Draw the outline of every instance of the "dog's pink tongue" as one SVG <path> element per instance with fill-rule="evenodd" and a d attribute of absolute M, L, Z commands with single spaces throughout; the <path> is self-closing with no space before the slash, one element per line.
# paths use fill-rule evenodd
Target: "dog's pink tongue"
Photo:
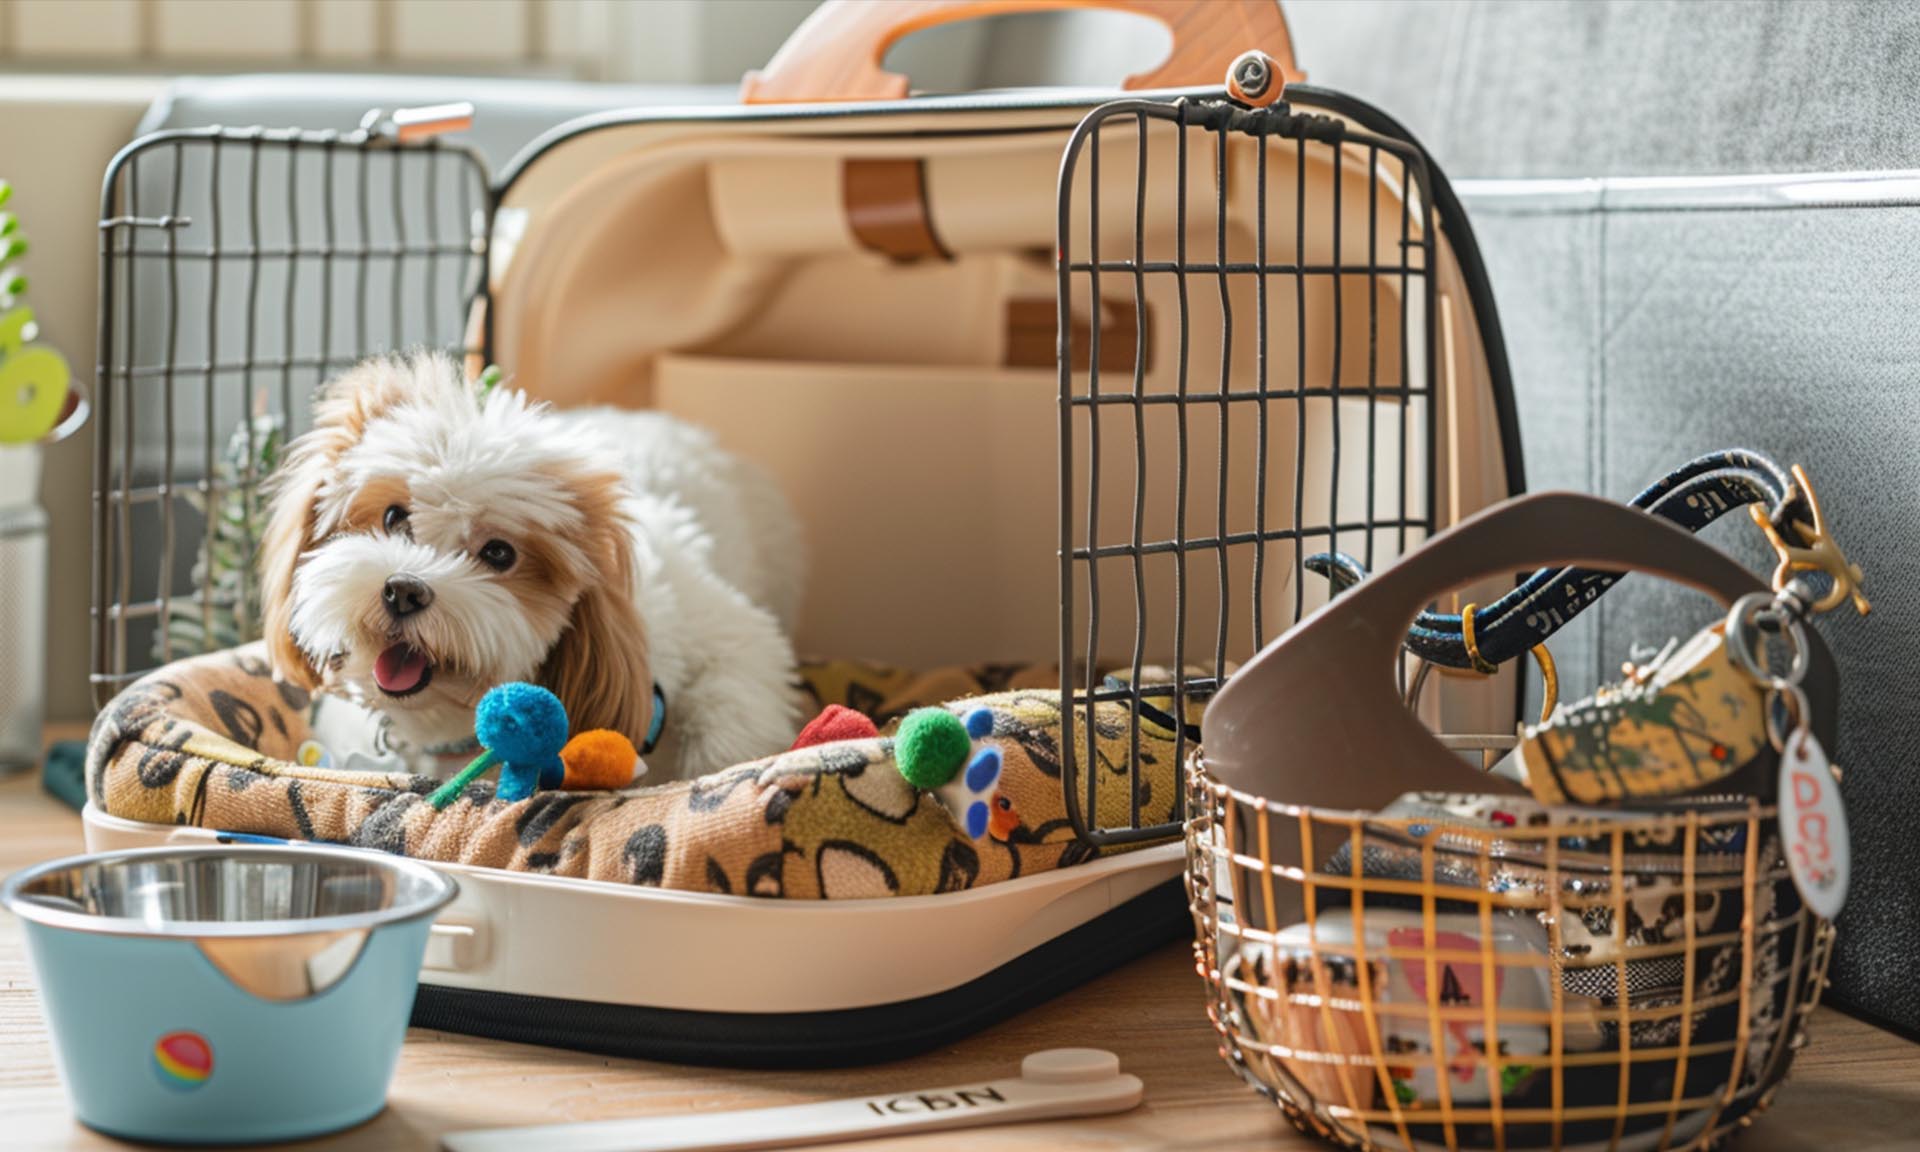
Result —
<path fill-rule="evenodd" d="M 376 659 L 373 670 L 376 682 L 385 691 L 396 694 L 408 692 L 419 686 L 427 671 L 429 663 L 426 654 L 401 642 L 383 650 Z"/>

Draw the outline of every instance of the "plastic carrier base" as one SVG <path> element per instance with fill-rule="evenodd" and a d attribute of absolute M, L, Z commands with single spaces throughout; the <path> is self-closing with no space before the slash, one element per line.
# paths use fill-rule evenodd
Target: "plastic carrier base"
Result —
<path fill-rule="evenodd" d="M 1184 846 L 1175 842 L 959 892 L 872 900 L 786 901 L 671 891 L 450 864 L 433 866 L 457 879 L 462 892 L 434 924 L 411 1021 L 418 1027 L 617 1056 L 734 1067 L 814 1067 L 881 1062 L 946 1044 L 1059 994 L 1192 931 L 1183 885 Z M 89 851 L 224 840 L 216 830 L 142 823 L 106 815 L 90 805 L 82 813 Z"/>
<path fill-rule="evenodd" d="M 905 1058 L 960 1039 L 1069 990 L 1191 932 L 1192 920 L 1182 883 L 1177 877 L 1052 939 L 965 985 L 906 1001 L 836 1011 L 744 1014 L 633 1007 L 421 985 L 411 1022 L 418 1027 L 609 1055 L 680 1063 L 764 1069 L 862 1065 Z"/>

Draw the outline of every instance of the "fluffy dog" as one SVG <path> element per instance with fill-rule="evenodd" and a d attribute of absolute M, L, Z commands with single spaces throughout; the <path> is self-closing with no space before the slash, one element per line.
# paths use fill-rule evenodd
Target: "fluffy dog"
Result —
<path fill-rule="evenodd" d="M 385 717 L 388 742 L 410 753 L 457 749 L 472 739 L 472 709 L 489 687 L 529 679 L 551 688 L 566 706 L 573 731 L 611 727 L 646 748 L 653 779 L 691 776 L 784 750 L 799 721 L 790 628 L 797 612 L 802 558 L 797 524 L 783 496 L 762 472 L 723 452 L 707 433 L 661 414 L 608 409 L 555 411 L 503 386 L 483 396 L 444 355 L 421 353 L 368 360 L 327 385 L 317 403 L 314 427 L 295 441 L 273 483 L 271 520 L 260 547 L 260 571 L 267 643 L 276 672 L 291 683 L 348 696 Z"/>

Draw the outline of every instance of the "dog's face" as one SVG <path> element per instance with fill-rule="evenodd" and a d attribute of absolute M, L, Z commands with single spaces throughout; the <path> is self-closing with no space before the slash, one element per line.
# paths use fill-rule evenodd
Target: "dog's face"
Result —
<path fill-rule="evenodd" d="M 389 716 L 396 736 L 414 746 L 458 742 L 472 736 L 472 710 L 487 689 L 510 680 L 535 680 L 559 693 L 575 730 L 610 726 L 638 742 L 645 736 L 651 701 L 643 627 L 632 601 L 633 545 L 620 474 L 588 459 L 545 409 L 502 387 L 481 401 L 449 358 L 419 355 L 370 361 L 331 383 L 316 410 L 316 426 L 294 443 L 275 485 L 272 519 L 262 545 L 261 576 L 269 648 L 278 674 L 303 685 L 340 691 Z"/>

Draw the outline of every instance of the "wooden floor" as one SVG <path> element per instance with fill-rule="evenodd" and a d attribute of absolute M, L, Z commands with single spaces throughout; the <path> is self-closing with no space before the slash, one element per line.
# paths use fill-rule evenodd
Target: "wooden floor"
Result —
<path fill-rule="evenodd" d="M 1187 947 L 1174 945 L 967 1041 L 906 1062 L 858 1070 L 774 1073 L 705 1070 L 606 1058 L 416 1030 L 410 1031 L 386 1113 L 364 1127 L 304 1146 L 337 1149 L 429 1149 L 439 1134 L 458 1129 L 774 1105 L 900 1089 L 933 1087 L 1010 1074 L 1027 1051 L 1068 1044 L 1113 1049 L 1146 1084 L 1146 1104 L 1131 1113 L 1097 1120 L 991 1128 L 850 1146 L 926 1149 L 1308 1149 L 1324 1147 L 1292 1132 L 1269 1104 L 1243 1086 L 1219 1061 Z M 1736 1146 L 1743 1152 L 1796 1149 L 1843 1152 L 1920 1148 L 1920 1047 L 1828 1010 L 1820 1011 L 1812 1040 L 1774 1106 Z M 0 913 L 0 1149 L 90 1149 L 122 1147 L 75 1124 L 65 1103 L 24 951 L 19 922 Z M 0 873 L 83 848 L 78 817 L 41 792 L 33 778 L 0 780 Z"/>

